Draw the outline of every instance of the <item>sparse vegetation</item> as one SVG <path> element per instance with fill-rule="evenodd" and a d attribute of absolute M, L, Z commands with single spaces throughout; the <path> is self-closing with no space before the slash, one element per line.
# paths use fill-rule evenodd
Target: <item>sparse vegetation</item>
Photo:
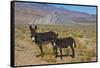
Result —
<path fill-rule="evenodd" d="M 15 27 L 15 65 L 31 65 L 46 64 L 63 63 L 80 62 L 92 61 L 96 61 L 96 31 L 95 27 L 97 26 L 93 25 L 36 25 L 38 26 L 37 31 L 38 32 L 53 31 L 58 32 L 60 38 L 61 37 L 66 37 L 71 36 L 76 40 L 75 57 L 76 58 L 72 58 L 69 56 L 63 57 L 63 59 L 62 60 L 58 58 L 56 60 L 53 53 L 51 44 L 43 45 L 43 49 L 45 53 L 44 58 L 39 57 L 40 51 L 37 45 L 33 42 L 32 41 L 30 37 L 30 34 L 29 29 L 27 24 L 17 24 Z M 71 50 L 69 49 L 65 49 L 63 50 L 64 52 L 62 53 L 66 54 L 64 53 L 68 54 L 72 52 L 70 52 Z"/>

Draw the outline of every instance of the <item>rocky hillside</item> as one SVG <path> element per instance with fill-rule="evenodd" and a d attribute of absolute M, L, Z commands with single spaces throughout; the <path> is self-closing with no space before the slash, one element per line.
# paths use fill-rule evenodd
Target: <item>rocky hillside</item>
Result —
<path fill-rule="evenodd" d="M 33 19 L 32 23 L 35 24 L 72 24 L 85 23 L 92 23 L 96 22 L 96 17 L 92 16 L 78 16 L 70 14 L 56 13 L 52 13 L 50 14 L 49 14 L 46 16 L 42 18 L 38 19 Z"/>
<path fill-rule="evenodd" d="M 27 24 L 31 23 L 36 24 L 70 24 L 75 23 L 73 24 L 82 23 L 95 23 L 96 21 L 96 15 L 89 14 L 75 11 L 69 10 L 65 8 L 61 7 L 58 8 L 58 7 L 50 5 L 51 4 L 46 4 L 32 3 L 21 3 L 17 2 L 15 5 L 15 23 Z"/>

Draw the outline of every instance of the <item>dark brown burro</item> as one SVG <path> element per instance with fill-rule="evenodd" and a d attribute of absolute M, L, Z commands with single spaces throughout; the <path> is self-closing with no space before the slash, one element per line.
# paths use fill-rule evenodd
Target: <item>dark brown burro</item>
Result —
<path fill-rule="evenodd" d="M 36 32 L 37 28 L 37 25 L 35 25 L 33 29 L 32 25 L 29 25 L 29 27 L 31 34 L 31 38 L 34 43 L 35 41 L 35 45 L 36 43 L 40 49 L 41 53 L 42 54 L 40 54 L 42 58 L 44 55 L 43 49 L 42 46 L 51 42 L 57 37 L 55 32 L 51 31 L 45 32 L 40 33 Z"/>
<path fill-rule="evenodd" d="M 71 55 L 73 59 L 75 56 L 75 52 L 74 47 L 76 47 L 76 43 L 74 39 L 71 37 L 68 37 L 64 38 L 56 38 L 52 43 L 54 52 L 56 59 L 58 56 L 58 50 L 57 52 L 58 49 L 56 48 L 60 48 L 60 56 L 62 60 L 62 55 L 63 57 L 62 52 L 62 48 L 66 48 L 70 47 L 72 51 L 72 55 Z M 73 46 L 73 44 L 74 44 L 74 45 Z"/>

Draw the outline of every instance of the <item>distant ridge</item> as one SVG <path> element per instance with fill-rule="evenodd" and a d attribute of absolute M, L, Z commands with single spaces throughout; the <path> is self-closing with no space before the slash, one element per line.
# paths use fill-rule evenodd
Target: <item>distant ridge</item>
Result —
<path fill-rule="evenodd" d="M 46 4 L 33 3 L 35 4 L 29 3 L 18 3 L 20 2 L 16 3 L 15 8 L 15 17 L 16 15 L 15 19 L 15 23 L 18 24 L 29 24 L 31 22 L 34 24 L 71 24 L 86 23 L 96 23 L 96 15 L 84 13 L 70 10 L 60 7 L 60 8 L 50 5 Z"/>

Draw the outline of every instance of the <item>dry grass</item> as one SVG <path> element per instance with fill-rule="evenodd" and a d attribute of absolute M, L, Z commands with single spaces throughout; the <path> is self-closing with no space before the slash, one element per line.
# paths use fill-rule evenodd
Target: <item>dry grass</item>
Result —
<path fill-rule="evenodd" d="M 39 57 L 40 51 L 37 45 L 31 41 L 30 34 L 28 27 L 28 25 L 22 24 L 17 24 L 15 28 L 15 65 L 19 66 L 20 65 L 31 65 L 48 64 L 64 63 L 79 62 L 96 61 L 96 31 L 95 27 L 97 26 L 93 25 L 68 25 L 64 26 L 58 25 L 38 25 L 37 33 L 38 32 L 52 31 L 50 30 L 57 32 L 58 32 L 60 39 L 61 37 L 65 37 L 72 36 L 76 41 L 77 48 L 76 46 L 75 50 L 75 56 L 76 54 L 75 58 L 71 58 L 70 56 L 63 57 L 62 61 L 59 57 L 56 60 L 53 54 L 52 48 L 51 44 L 43 45 L 44 55 L 45 53 L 44 58 Z M 68 47 L 67 49 L 63 49 L 63 54 L 71 54 L 71 51 Z"/>

